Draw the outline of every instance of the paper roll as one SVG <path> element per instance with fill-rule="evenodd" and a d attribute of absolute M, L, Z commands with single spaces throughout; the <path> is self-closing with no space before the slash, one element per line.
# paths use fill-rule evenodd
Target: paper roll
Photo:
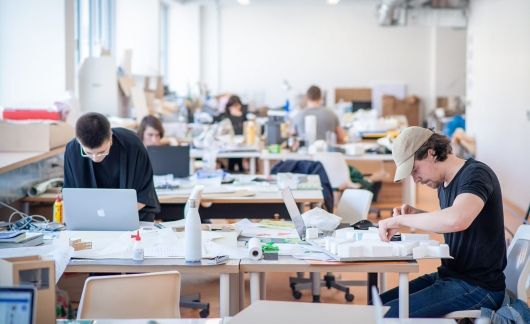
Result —
<path fill-rule="evenodd" d="M 263 255 L 261 245 L 260 239 L 256 238 L 251 238 L 248 242 L 248 254 L 249 258 L 253 260 L 257 260 L 261 259 Z"/>

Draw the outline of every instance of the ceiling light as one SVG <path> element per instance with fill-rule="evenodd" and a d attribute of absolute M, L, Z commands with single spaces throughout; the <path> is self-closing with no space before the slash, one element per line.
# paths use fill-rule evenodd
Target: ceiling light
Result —
<path fill-rule="evenodd" d="M 336 5 L 341 1 L 339 0 L 327 0 L 327 3 L 330 5 Z"/>
<path fill-rule="evenodd" d="M 249 5 L 250 5 L 250 0 L 237 0 L 240 5 L 246 5 L 244 6 Z"/>

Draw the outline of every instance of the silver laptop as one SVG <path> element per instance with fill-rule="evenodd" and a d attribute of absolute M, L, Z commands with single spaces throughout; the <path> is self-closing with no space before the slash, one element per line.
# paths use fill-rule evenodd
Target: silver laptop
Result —
<path fill-rule="evenodd" d="M 35 304 L 36 292 L 34 287 L 28 286 L 22 286 L 18 287 L 0 287 L 0 322 L 8 324 L 35 324 Z"/>
<path fill-rule="evenodd" d="M 139 217 L 137 205 L 137 197 L 135 189 L 109 189 L 75 188 L 65 188 L 62 190 L 63 196 L 63 205 L 64 219 L 67 230 L 92 231 L 129 231 L 139 229 Z"/>
<path fill-rule="evenodd" d="M 306 227 L 295 200 L 293 195 L 291 191 L 288 187 L 282 188 L 282 198 L 283 200 L 289 215 L 292 221 L 301 240 L 305 241 Z"/>

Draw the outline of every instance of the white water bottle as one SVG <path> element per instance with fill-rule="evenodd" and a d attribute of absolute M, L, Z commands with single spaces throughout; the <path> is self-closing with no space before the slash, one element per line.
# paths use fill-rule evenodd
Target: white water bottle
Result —
<path fill-rule="evenodd" d="M 188 209 L 186 214 L 185 223 L 185 262 L 200 262 L 202 258 L 202 250 L 201 227 L 201 221 L 200 216 L 198 211 L 199 205 L 199 200 L 191 198 L 188 201 Z"/>

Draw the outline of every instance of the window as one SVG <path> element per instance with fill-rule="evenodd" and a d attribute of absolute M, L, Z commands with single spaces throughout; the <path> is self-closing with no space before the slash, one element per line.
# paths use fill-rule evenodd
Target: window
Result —
<path fill-rule="evenodd" d="M 168 74 L 168 45 L 169 23 L 169 7 L 167 3 L 161 2 L 160 7 L 160 72 L 165 80 L 167 80 Z"/>
<path fill-rule="evenodd" d="M 115 0 L 76 0 L 75 34 L 76 42 L 76 64 L 81 64 L 85 58 L 95 56 L 100 56 L 103 50 L 112 52 L 114 44 L 114 25 Z"/>

